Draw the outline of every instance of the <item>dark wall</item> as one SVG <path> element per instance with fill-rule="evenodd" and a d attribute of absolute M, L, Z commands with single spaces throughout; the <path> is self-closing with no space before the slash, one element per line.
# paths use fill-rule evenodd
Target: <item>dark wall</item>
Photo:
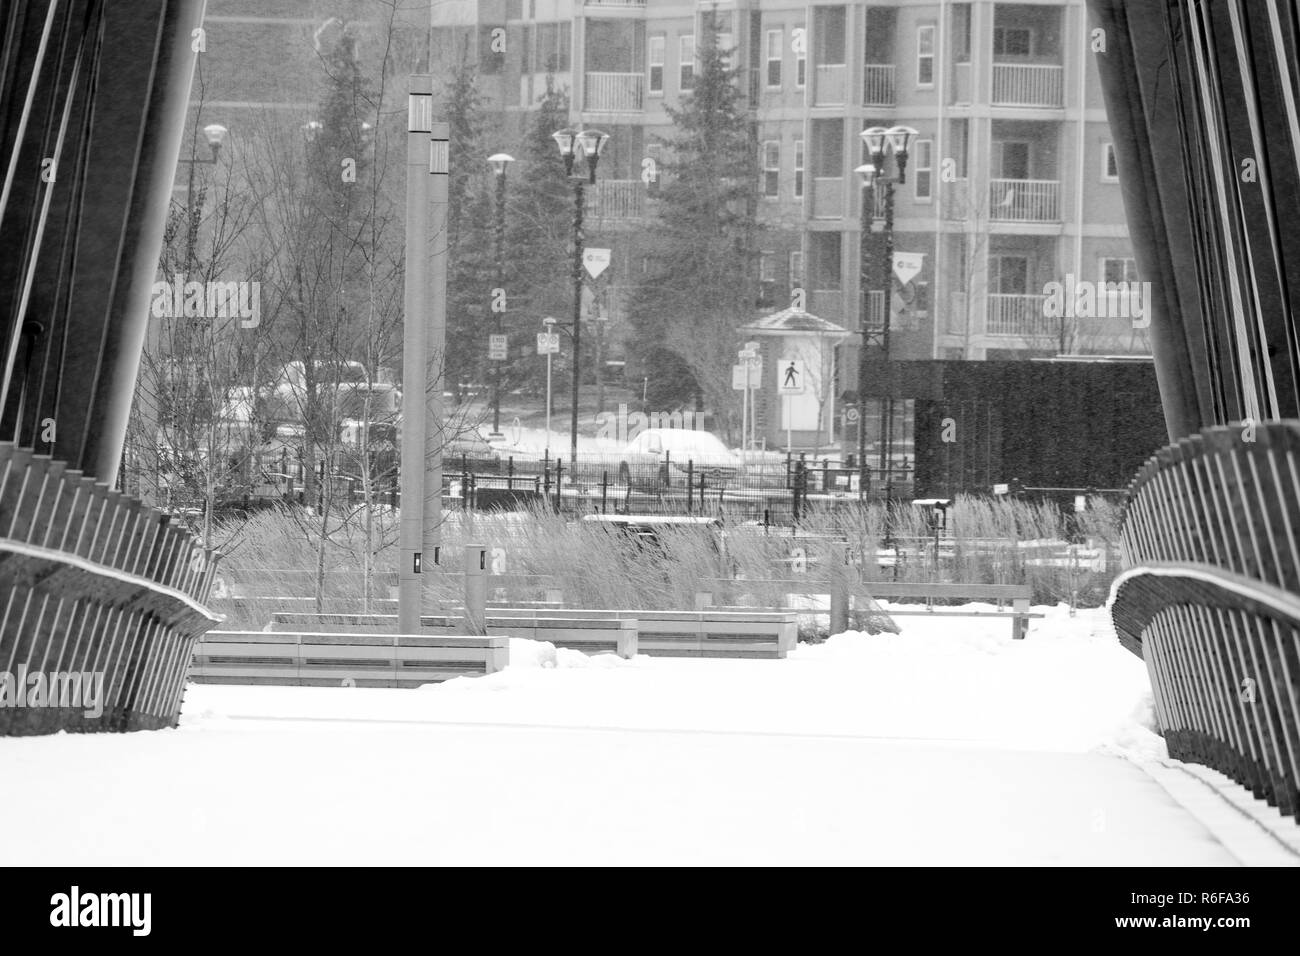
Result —
<path fill-rule="evenodd" d="M 1124 488 L 1144 461 L 1168 440 L 1154 368 L 1149 362 L 1004 362 L 906 361 L 893 363 L 894 396 L 915 400 L 915 455 L 917 496 L 946 496 L 962 491 L 990 491 L 993 484 L 1017 479 L 1029 487 Z M 881 384 L 868 393 L 878 396 L 888 384 L 888 378 L 872 377 Z"/>

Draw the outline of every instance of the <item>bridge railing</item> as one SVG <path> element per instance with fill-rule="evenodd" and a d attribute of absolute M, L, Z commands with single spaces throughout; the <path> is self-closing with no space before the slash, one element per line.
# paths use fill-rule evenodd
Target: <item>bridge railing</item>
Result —
<path fill-rule="evenodd" d="M 1172 757 L 1205 764 L 1225 773 L 1300 823 L 1300 539 L 1300 421 L 1210 429 L 1161 450 L 1142 467 L 1130 486 L 1130 498 L 1120 534 L 1127 570 L 1114 582 L 1109 605 L 1121 644 L 1145 660 L 1151 678 L 1157 718 Z"/>
<path fill-rule="evenodd" d="M 11 690 L 0 709 L 0 735 L 54 732 L 61 729 L 88 731 L 141 729 L 176 725 L 194 639 L 219 619 L 205 608 L 217 564 L 217 554 L 198 545 L 187 531 L 172 525 L 169 517 L 48 457 L 0 443 L 0 676 Z"/>

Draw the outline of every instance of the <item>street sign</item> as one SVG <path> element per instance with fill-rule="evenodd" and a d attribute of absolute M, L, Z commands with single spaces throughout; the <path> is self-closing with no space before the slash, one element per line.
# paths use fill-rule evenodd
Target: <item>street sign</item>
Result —
<path fill-rule="evenodd" d="M 795 359 L 785 359 L 778 366 L 778 393 L 784 395 L 802 394 L 805 389 L 804 377 L 805 373 L 802 361 Z"/>
<path fill-rule="evenodd" d="M 761 378 L 762 368 L 761 364 L 755 364 L 751 362 L 732 365 L 732 390 L 757 389 L 761 387 Z"/>
<path fill-rule="evenodd" d="M 747 366 L 739 364 L 732 366 L 732 390 L 745 390 L 747 386 Z"/>
<path fill-rule="evenodd" d="M 560 350 L 559 333 L 537 333 L 537 354 L 542 355 L 549 354 L 558 354 Z"/>
<path fill-rule="evenodd" d="M 859 415 L 858 409 L 856 407 L 850 406 L 845 409 L 844 416 L 846 425 L 856 425 L 858 421 Z"/>
<path fill-rule="evenodd" d="M 588 273 L 594 278 L 598 278 L 609 265 L 611 260 L 611 249 L 588 248 L 583 251 L 583 263 Z"/>
<path fill-rule="evenodd" d="M 489 360 L 505 360 L 508 356 L 508 343 L 507 336 L 503 334 L 494 334 L 489 336 Z"/>

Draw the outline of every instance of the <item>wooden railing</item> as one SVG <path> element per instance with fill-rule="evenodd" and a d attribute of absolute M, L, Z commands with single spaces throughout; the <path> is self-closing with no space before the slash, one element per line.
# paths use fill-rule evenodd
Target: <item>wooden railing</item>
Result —
<path fill-rule="evenodd" d="M 1121 528 L 1121 546 L 1128 569 L 1112 585 L 1110 609 L 1121 644 L 1145 660 L 1151 679 L 1157 720 L 1172 758 L 1211 765 L 1300 823 L 1300 536 L 1300 422 L 1290 421 L 1209 429 L 1161 450 L 1143 466 L 1129 488 L 1130 497 Z"/>
<path fill-rule="evenodd" d="M 588 215 L 600 219 L 638 219 L 644 215 L 645 185 L 639 180 L 621 180 L 599 179 L 594 187 L 588 187 L 585 194 L 587 202 Z"/>
<path fill-rule="evenodd" d="M 863 95 L 862 106 L 884 106 L 891 107 L 895 105 L 895 66 L 891 64 L 866 64 L 864 68 Z"/>
<path fill-rule="evenodd" d="M 991 103 L 996 106 L 1009 106 L 1055 108 L 1063 107 L 1063 66 L 1057 65 L 993 63 L 993 85 Z"/>
<path fill-rule="evenodd" d="M 216 554 L 199 546 L 189 533 L 171 524 L 171 518 L 66 467 L 63 462 L 0 443 L 0 592 L 6 609 L 0 619 L 0 670 L 80 677 L 98 683 L 103 695 L 93 706 L 45 706 L 0 709 L 0 735 L 52 733 L 59 730 L 114 731 L 174 726 L 178 717 L 190 652 L 196 638 L 219 619 L 204 607 L 216 568 Z"/>
<path fill-rule="evenodd" d="M 989 180 L 989 219 L 995 221 L 1034 222 L 1052 223 L 1061 222 L 1060 199 L 1060 182 L 1055 180 L 1011 179 L 1000 178 Z"/>
<path fill-rule="evenodd" d="M 640 73 L 604 72 L 586 72 L 585 77 L 584 110 L 601 112 L 636 112 L 643 110 L 643 87 L 644 75 Z"/>
<path fill-rule="evenodd" d="M 1044 316 L 1045 295 L 1037 294 L 988 294 L 987 299 L 986 334 L 993 335 L 1038 338 L 1055 336 L 1059 331 L 1059 320 Z"/>

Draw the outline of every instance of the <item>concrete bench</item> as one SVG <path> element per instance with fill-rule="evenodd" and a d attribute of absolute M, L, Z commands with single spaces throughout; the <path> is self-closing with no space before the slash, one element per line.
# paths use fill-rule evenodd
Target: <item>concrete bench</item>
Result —
<path fill-rule="evenodd" d="M 412 687 L 462 676 L 477 676 L 495 673 L 508 665 L 508 640 L 504 637 L 346 633 L 319 631 L 282 631 L 276 632 L 210 631 L 196 643 L 189 675 L 196 683 L 307 686 Z"/>
<path fill-rule="evenodd" d="M 556 646 L 591 654 L 612 653 L 630 659 L 638 653 L 637 621 L 635 617 L 615 617 L 611 611 L 588 616 L 562 609 L 553 611 L 531 607 L 527 608 L 491 608 L 485 620 L 489 635 L 550 642 Z M 272 627 L 311 628 L 326 631 L 355 631 L 382 634 L 390 632 L 396 627 L 397 615 L 321 614 L 283 612 L 272 615 Z M 421 616 L 421 634 L 454 633 L 465 628 L 462 616 L 438 614 Z"/>
<path fill-rule="evenodd" d="M 745 608 L 732 611 L 687 611 L 588 609 L 565 609 L 554 613 L 569 619 L 599 619 L 609 617 L 635 621 L 637 629 L 637 653 L 653 656 L 783 658 L 797 645 L 797 614 L 788 610 L 769 611 Z M 550 611 L 530 611 L 518 614 L 551 615 Z M 494 615 L 510 614 L 507 609 L 493 610 Z"/>

